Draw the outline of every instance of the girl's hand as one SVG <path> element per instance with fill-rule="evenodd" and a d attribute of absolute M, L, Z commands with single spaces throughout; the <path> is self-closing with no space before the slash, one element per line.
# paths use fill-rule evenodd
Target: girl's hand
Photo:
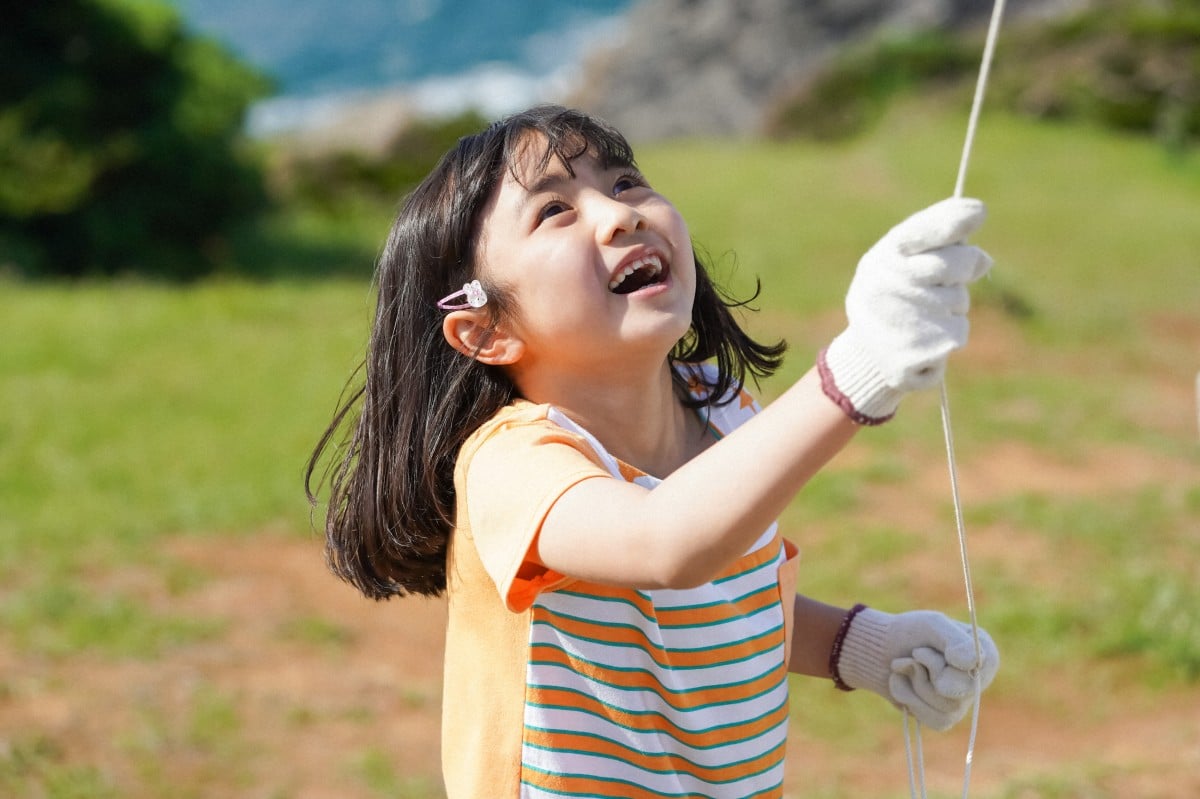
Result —
<path fill-rule="evenodd" d="M 904 392 L 936 386 L 943 377 L 947 355 L 967 343 L 969 298 L 967 286 L 988 272 L 993 260 L 983 251 L 962 242 L 982 225 L 986 215 L 982 201 L 952 197 L 918 212 L 888 232 L 860 261 L 846 297 L 847 329 L 821 354 L 820 365 L 825 393 L 860 424 L 879 424 L 893 416 Z"/>
<path fill-rule="evenodd" d="M 970 627 L 935 611 L 915 611 L 894 615 L 867 608 L 855 614 L 845 635 L 833 670 L 846 686 L 871 690 L 912 713 L 920 723 L 940 731 L 948 729 L 964 717 L 974 700 L 975 684 L 974 669 L 979 668 L 979 691 L 984 690 L 992 681 L 999 666 L 999 654 L 993 641 L 985 631 L 979 630 L 980 663 L 976 663 L 974 636 Z"/>

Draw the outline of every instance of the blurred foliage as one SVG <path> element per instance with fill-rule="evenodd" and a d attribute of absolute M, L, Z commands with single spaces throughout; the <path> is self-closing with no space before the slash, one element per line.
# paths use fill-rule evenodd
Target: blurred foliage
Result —
<path fill-rule="evenodd" d="M 1152 135 L 1172 150 L 1184 150 L 1200 132 L 1200 0 L 1159 0 L 1150 3 L 1127 0 L 1096 0 L 1088 10 L 1058 20 L 1003 30 L 991 79 L 993 102 L 1038 118 L 1092 122 L 1114 129 Z M 951 36 L 933 32 L 883 40 L 845 56 L 779 106 L 769 127 L 772 135 L 832 139 L 855 135 L 878 120 L 890 99 L 901 92 L 949 87 L 967 97 L 977 75 L 981 49 L 977 33 Z"/>
<path fill-rule="evenodd" d="M 305 143 L 303 135 L 294 140 L 285 137 L 268 145 L 266 173 L 272 207 L 250 223 L 236 226 L 230 233 L 226 271 L 258 279 L 336 277 L 370 278 L 379 243 L 385 240 L 399 200 L 433 169 L 440 157 L 462 136 L 482 129 L 488 122 L 475 112 L 448 118 L 416 119 L 407 123 L 384 148 L 365 149 L 360 146 Z"/>
<path fill-rule="evenodd" d="M 357 149 L 335 149 L 305 153 L 301 149 L 282 153 L 279 163 L 272 169 L 276 188 L 284 200 L 298 203 L 305 207 L 328 210 L 359 201 L 392 203 L 417 185 L 433 168 L 444 154 L 454 146 L 461 137 L 480 131 L 489 121 L 477 112 L 469 111 L 452 117 L 417 119 L 404 126 L 380 153 Z"/>
<path fill-rule="evenodd" d="M 865 49 L 852 51 L 800 89 L 791 99 L 781 104 L 766 124 L 769 132 L 777 136 L 796 135 L 819 140 L 834 140 L 850 136 L 867 128 L 884 114 L 889 99 L 900 92 L 925 88 L 933 84 L 955 85 L 978 67 L 978 49 L 971 43 L 936 32 L 925 32 L 908 37 L 882 40 Z"/>
<path fill-rule="evenodd" d="M 1095 122 L 1118 130 L 1152 134 L 1171 149 L 1183 149 L 1200 131 L 1200 0 L 1176 0 L 1153 2 L 1110 2 L 1100 2 L 1088 12 L 1058 24 L 1030 30 L 1013 44 L 1012 51 L 1022 53 L 998 73 L 997 94 L 1007 106 L 1039 118 L 1078 119 Z"/>
<path fill-rule="evenodd" d="M 23 274 L 72 276 L 142 272 L 174 278 L 194 277 L 212 270 L 223 255 L 222 234 L 232 223 L 260 211 L 266 201 L 261 172 L 241 132 L 248 104 L 269 92 L 269 83 L 214 42 L 190 34 L 171 7 L 149 0 L 55 0 L 15 4 L 0 31 L 0 51 L 5 53 L 5 68 L 0 73 L 0 267 Z"/>

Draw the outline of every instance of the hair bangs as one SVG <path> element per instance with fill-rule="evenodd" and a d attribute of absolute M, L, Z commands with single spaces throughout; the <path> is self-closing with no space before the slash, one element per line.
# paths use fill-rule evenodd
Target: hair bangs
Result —
<path fill-rule="evenodd" d="M 591 153 L 603 169 L 618 167 L 637 168 L 632 148 L 620 132 L 602 121 L 571 109 L 542 108 L 517 115 L 506 120 L 504 161 L 514 180 L 524 185 L 521 169 L 532 161 L 533 174 L 540 175 L 556 160 L 570 176 L 575 177 L 572 161 Z M 533 147 L 542 147 L 536 159 L 527 160 Z"/>

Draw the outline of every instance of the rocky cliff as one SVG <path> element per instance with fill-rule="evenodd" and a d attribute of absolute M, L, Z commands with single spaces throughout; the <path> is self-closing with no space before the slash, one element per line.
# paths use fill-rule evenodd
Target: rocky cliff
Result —
<path fill-rule="evenodd" d="M 934 29 L 950 32 L 986 25 L 992 10 L 992 0 L 643 0 L 631 10 L 623 39 L 590 59 L 580 86 L 570 102 L 607 118 L 635 141 L 690 135 L 724 136 L 760 133 L 771 108 L 844 49 L 879 36 Z M 1066 13 L 1087 5 L 1087 0 L 1008 0 L 1005 23 Z"/>

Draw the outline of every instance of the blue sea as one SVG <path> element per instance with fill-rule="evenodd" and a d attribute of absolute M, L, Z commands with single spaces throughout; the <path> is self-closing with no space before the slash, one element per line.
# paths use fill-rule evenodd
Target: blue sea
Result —
<path fill-rule="evenodd" d="M 343 100 L 384 92 L 401 92 L 416 110 L 428 113 L 449 113 L 471 107 L 494 117 L 536 102 L 558 99 L 577 77 L 585 55 L 620 36 L 623 17 L 633 0 L 228 0 L 170 0 L 193 30 L 215 37 L 275 80 L 278 94 L 252 109 L 249 125 L 252 132 L 267 133 L 304 126 Z"/>

